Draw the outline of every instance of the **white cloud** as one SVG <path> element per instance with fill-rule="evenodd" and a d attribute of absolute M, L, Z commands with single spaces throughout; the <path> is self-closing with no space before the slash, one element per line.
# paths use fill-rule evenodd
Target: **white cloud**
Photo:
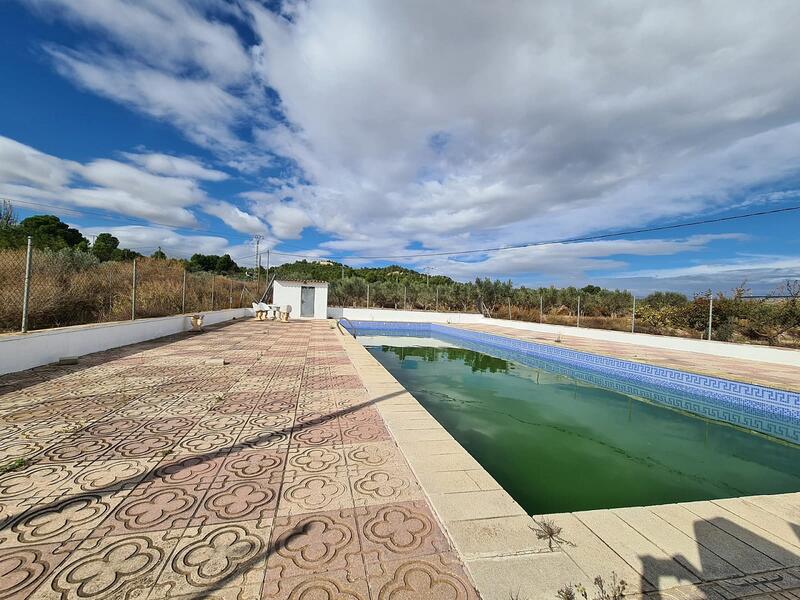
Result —
<path fill-rule="evenodd" d="M 48 18 L 57 12 L 72 22 L 103 32 L 106 36 L 143 61 L 176 73 L 200 69 L 204 75 L 227 82 L 236 82 L 247 78 L 250 71 L 250 59 L 247 49 L 243 48 L 234 28 L 218 19 L 211 19 L 199 9 L 203 6 L 197 2 L 146 0 L 131 2 L 124 0 L 83 0 L 76 2 L 69 0 L 23 0 Z"/>
<path fill-rule="evenodd" d="M 280 189 L 321 229 L 346 238 L 367 222 L 371 235 L 420 241 L 435 248 L 452 247 L 457 237 L 469 232 L 469 245 L 547 238 L 636 225 L 725 206 L 742 187 L 778 180 L 796 171 L 800 110 L 795 102 L 800 86 L 790 67 L 800 56 L 787 15 L 800 16 L 798 4 L 786 2 L 767 10 L 739 6 L 733 15 L 724 2 L 662 6 L 629 1 L 596 8 L 580 3 L 495 4 L 431 5 L 418 2 L 370 4 L 324 0 L 298 4 L 291 21 L 250 3 L 263 48 L 259 73 L 281 96 L 283 110 L 294 126 L 260 130 L 258 140 L 299 163 L 309 182 Z"/>
<path fill-rule="evenodd" d="M 152 153 L 123 153 L 126 158 L 152 173 L 171 176 L 188 177 L 195 179 L 211 181 L 224 181 L 230 177 L 227 173 L 206 167 L 199 161 L 195 159 L 174 156 L 154 152 Z"/>
<path fill-rule="evenodd" d="M 57 189 L 69 183 L 78 164 L 59 159 L 41 152 L 7 137 L 0 136 L 0 180 L 8 184 L 29 184 L 49 190 Z"/>
<path fill-rule="evenodd" d="M 247 233 L 266 231 L 266 225 L 256 217 L 226 202 L 209 198 L 196 179 L 186 176 L 172 176 L 160 175 L 127 163 L 108 159 L 99 159 L 83 164 L 49 155 L 0 135 L 0 194 L 30 207 L 40 210 L 60 206 L 99 209 L 122 215 L 144 219 L 160 225 L 187 227 L 199 227 L 193 208 L 198 208 L 219 218 L 235 230 Z M 190 161 L 162 155 L 146 155 L 144 162 L 152 170 L 192 172 L 207 178 L 202 166 Z M 133 155 L 140 163 L 143 155 Z"/>
<path fill-rule="evenodd" d="M 238 231 L 246 233 L 263 233 L 267 231 L 266 225 L 257 217 L 241 210 L 230 203 L 217 201 L 218 202 L 207 202 L 202 207 L 203 211 L 219 218 L 232 228 Z"/>
<path fill-rule="evenodd" d="M 144 254 L 151 254 L 156 248 L 161 247 L 169 256 L 179 258 L 187 258 L 196 253 L 221 255 L 229 254 L 235 259 L 239 257 L 243 265 L 253 261 L 249 258 L 253 252 L 252 248 L 246 245 L 231 245 L 226 238 L 218 236 L 190 235 L 184 235 L 164 227 L 139 226 L 131 225 L 111 227 L 106 226 L 86 227 L 80 227 L 83 234 L 89 236 L 95 236 L 104 232 L 110 233 L 119 239 L 121 247 L 134 249 Z"/>
<path fill-rule="evenodd" d="M 255 1 L 121 0 L 22 0 L 48 16 L 59 15 L 104 38 L 101 44 L 89 36 L 79 48 L 48 47 L 59 71 L 80 85 L 177 127 L 191 140 L 215 152 L 222 164 L 248 172 L 279 164 L 261 188 L 245 193 L 253 216 L 207 200 L 204 208 L 242 231 L 254 231 L 261 217 L 278 238 L 296 238 L 309 226 L 333 237 L 321 251 L 402 254 L 409 248 L 452 250 L 576 236 L 609 229 L 629 229 L 757 202 L 784 202 L 791 193 L 780 186 L 800 172 L 800 80 L 794 72 L 800 56 L 794 24 L 800 19 L 800 4 L 791 0 L 731 7 L 729 2 L 657 3 L 633 0 L 597 5 L 574 0 L 487 3 L 371 2 L 336 0 L 284 2 L 279 15 Z M 600 243 L 583 247 L 555 246 L 485 259 L 483 272 L 524 275 L 544 269 L 564 278 L 596 269 L 627 269 L 626 263 Z M 48 179 L 63 176 L 34 156 L 28 179 L 16 178 L 7 185 L 46 187 Z M 214 181 L 212 173 L 189 172 L 187 165 L 155 158 L 165 167 L 141 165 L 153 174 Z M 679 253 L 707 242 L 663 240 L 663 253 Z M 281 100 L 274 106 L 265 87 L 275 91 Z M 647 255 L 643 243 L 630 254 Z M 758 199 L 740 197 L 753 188 Z"/>

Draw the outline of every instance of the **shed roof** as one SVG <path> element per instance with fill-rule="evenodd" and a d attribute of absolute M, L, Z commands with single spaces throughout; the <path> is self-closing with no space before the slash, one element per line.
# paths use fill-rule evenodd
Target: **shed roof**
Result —
<path fill-rule="evenodd" d="M 283 279 L 279 280 L 275 280 L 275 283 L 285 283 L 306 284 L 311 284 L 328 285 L 328 281 L 316 280 L 298 280 Z"/>

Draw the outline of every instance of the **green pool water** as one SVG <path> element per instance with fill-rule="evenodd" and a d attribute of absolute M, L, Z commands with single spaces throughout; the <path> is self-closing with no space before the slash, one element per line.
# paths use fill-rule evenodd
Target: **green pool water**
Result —
<path fill-rule="evenodd" d="M 686 414 L 619 393 L 581 383 L 568 377 L 461 348 L 375 346 L 368 349 L 530 514 L 644 505 L 794 491 L 800 490 L 800 452 L 798 447 L 727 425 Z"/>

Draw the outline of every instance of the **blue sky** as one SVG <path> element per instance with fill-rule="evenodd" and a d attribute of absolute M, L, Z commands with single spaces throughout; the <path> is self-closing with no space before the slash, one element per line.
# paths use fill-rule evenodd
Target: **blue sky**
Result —
<path fill-rule="evenodd" d="M 332 1 L 261 3 L 254 0 L 11 0 L 0 5 L 0 196 L 13 200 L 21 215 L 54 212 L 89 235 L 111 230 L 127 246 L 148 253 L 160 245 L 173 256 L 228 252 L 244 265 L 253 262 L 252 235 L 262 235 L 275 263 L 296 259 L 290 255 L 343 257 L 351 265 L 398 263 L 460 278 L 499 277 L 534 285 L 596 284 L 633 289 L 728 290 L 743 281 L 760 293 L 800 274 L 800 212 L 580 244 L 545 246 L 467 256 L 440 253 L 618 231 L 800 204 L 800 82 L 792 70 L 800 58 L 792 26 L 800 17 L 796 2 L 773 2 L 767 8 L 721 2 L 665 6 L 630 1 L 602 7 L 576 2 L 486 5 Z M 426 253 L 438 255 L 397 261 L 359 258 Z"/>

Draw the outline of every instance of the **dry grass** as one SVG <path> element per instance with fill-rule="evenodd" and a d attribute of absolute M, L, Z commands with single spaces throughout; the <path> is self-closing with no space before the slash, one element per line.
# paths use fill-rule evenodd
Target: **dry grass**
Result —
<path fill-rule="evenodd" d="M 112 262 L 96 263 L 84 255 L 77 260 L 64 253 L 34 251 L 29 306 L 29 329 L 40 329 L 81 324 L 126 320 L 131 318 L 132 294 L 132 262 Z M 176 315 L 182 312 L 183 265 L 179 261 L 137 258 L 136 318 Z M 185 313 L 249 306 L 255 293 L 255 284 L 223 276 L 200 273 L 187 273 Z M 21 323 L 23 297 L 25 250 L 0 250 L 0 331 L 17 331 Z"/>

